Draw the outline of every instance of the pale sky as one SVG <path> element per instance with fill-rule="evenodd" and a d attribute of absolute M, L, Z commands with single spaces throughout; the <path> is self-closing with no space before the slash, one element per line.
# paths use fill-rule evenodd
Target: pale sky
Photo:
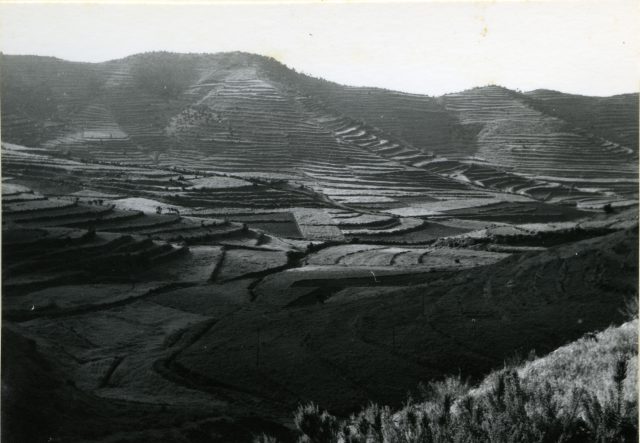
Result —
<path fill-rule="evenodd" d="M 0 47 L 3 53 L 49 55 L 69 60 L 98 62 L 147 51 L 197 52 L 244 51 L 272 56 L 296 70 L 344 84 L 374 86 L 409 92 L 437 95 L 489 84 L 497 84 L 523 91 L 542 88 L 592 95 L 609 95 L 640 90 L 640 44 L 639 40 L 640 4 L 637 0 L 583 0 L 439 2 L 329 2 L 283 2 L 160 4 L 31 4 L 0 2 Z"/>

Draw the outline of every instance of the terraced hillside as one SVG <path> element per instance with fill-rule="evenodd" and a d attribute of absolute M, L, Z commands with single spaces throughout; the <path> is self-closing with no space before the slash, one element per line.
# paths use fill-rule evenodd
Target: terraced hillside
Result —
<path fill-rule="evenodd" d="M 538 200 L 602 206 L 610 201 L 632 199 L 637 195 L 637 149 L 631 139 L 637 128 L 630 122 L 637 113 L 637 95 L 600 100 L 571 98 L 565 106 L 557 105 L 559 95 L 537 93 L 523 94 L 497 87 L 486 87 L 436 98 L 375 89 L 346 87 L 301 75 L 268 58 L 242 53 L 228 53 L 211 55 L 150 53 L 98 64 L 69 63 L 51 58 L 3 56 L 3 140 L 45 149 L 70 158 L 121 164 L 167 166 L 288 181 L 297 186 L 308 187 L 341 203 L 391 208 L 427 199 L 445 200 L 488 196 L 487 191 L 524 195 Z M 566 110 L 574 102 L 591 114 L 571 114 Z M 582 102 L 603 104 L 583 107 Z"/>
<path fill-rule="evenodd" d="M 525 94 L 529 98 L 528 103 L 533 107 L 548 114 L 562 119 L 578 127 L 579 127 L 638 152 L 638 96 L 634 94 L 625 94 L 608 97 L 588 97 L 563 93 L 547 90 L 536 90 Z"/>
<path fill-rule="evenodd" d="M 575 127 L 576 123 L 580 122 L 589 124 L 587 120 L 574 119 L 569 122 L 539 111 L 522 99 L 521 95 L 499 87 L 485 87 L 459 93 L 446 95 L 442 99 L 445 106 L 459 115 L 462 123 L 466 125 L 483 125 L 477 137 L 478 147 L 477 156 L 489 163 L 526 176 L 541 178 L 562 183 L 578 190 L 598 189 L 615 191 L 623 195 L 633 195 L 637 190 L 637 150 L 603 138 L 590 131 L 591 127 Z M 633 112 L 625 112 L 623 107 L 622 113 L 628 115 L 629 119 L 633 118 Z"/>
<path fill-rule="evenodd" d="M 398 406 L 415 385 L 458 373 L 478 380 L 516 353 L 546 353 L 582 335 L 621 322 L 626 299 L 637 293 L 638 229 L 636 148 L 624 146 L 627 111 L 616 98 L 594 111 L 613 114 L 592 128 L 580 125 L 589 118 L 545 109 L 538 92 L 527 95 L 492 86 L 436 98 L 365 88 L 348 88 L 297 74 L 271 59 L 240 53 L 206 55 L 153 53 L 97 64 L 70 63 L 50 58 L 2 56 L 2 364 L 3 392 L 2 438 L 11 441 L 127 442 L 190 441 L 246 442 L 265 432 L 291 442 L 290 413 L 298 404 L 313 400 L 343 417 L 372 401 Z M 622 136 L 609 138 L 606 127 Z"/>

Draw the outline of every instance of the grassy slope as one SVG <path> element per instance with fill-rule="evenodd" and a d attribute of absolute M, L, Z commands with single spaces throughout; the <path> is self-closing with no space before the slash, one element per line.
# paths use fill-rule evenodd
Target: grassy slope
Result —
<path fill-rule="evenodd" d="M 558 349 L 546 356 L 515 366 L 511 365 L 488 375 L 478 387 L 473 388 L 456 378 L 430 384 L 421 389 L 422 399 L 417 401 L 410 399 L 404 407 L 396 412 L 373 405 L 345 421 L 341 421 L 311 404 L 298 408 L 295 419 L 303 441 L 332 441 L 369 442 L 520 441 L 524 442 L 543 441 L 610 442 L 637 441 L 638 418 L 637 413 L 638 323 L 637 318 L 618 327 L 611 327 L 597 334 L 590 334 Z"/>

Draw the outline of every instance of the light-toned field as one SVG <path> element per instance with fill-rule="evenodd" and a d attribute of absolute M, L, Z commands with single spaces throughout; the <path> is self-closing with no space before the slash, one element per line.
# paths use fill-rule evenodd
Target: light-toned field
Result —
<path fill-rule="evenodd" d="M 258 274 L 274 268 L 280 268 L 287 264 L 287 254 L 283 251 L 275 251 L 251 249 L 227 249 L 226 251 L 219 270 L 216 275 L 216 280 L 221 281 L 229 280 L 238 278 L 252 274 Z"/>

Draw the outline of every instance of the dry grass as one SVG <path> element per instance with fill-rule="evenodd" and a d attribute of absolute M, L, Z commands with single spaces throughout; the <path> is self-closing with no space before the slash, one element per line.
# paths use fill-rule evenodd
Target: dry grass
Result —
<path fill-rule="evenodd" d="M 394 413 L 389 408 L 371 404 L 364 410 L 346 420 L 340 420 L 313 404 L 298 407 L 294 420 L 300 434 L 299 442 L 330 442 L 393 443 L 425 442 L 637 442 L 638 433 L 637 384 L 637 333 L 638 323 L 637 319 L 618 327 L 612 327 L 598 334 L 590 334 L 544 357 L 516 367 L 506 367 L 489 375 L 478 387 L 472 388 L 456 377 L 430 383 L 421 389 L 422 401 L 416 402 L 409 398 L 404 408 Z"/>

